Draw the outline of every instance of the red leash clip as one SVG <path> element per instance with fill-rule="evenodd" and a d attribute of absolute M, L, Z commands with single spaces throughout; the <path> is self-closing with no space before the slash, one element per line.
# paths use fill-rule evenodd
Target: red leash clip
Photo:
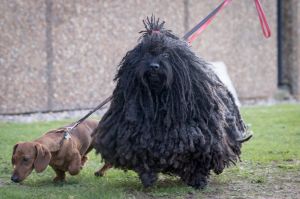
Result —
<path fill-rule="evenodd" d="M 258 14 L 261 26 L 263 33 L 266 38 L 269 38 L 271 35 L 270 27 L 269 26 L 264 12 L 263 9 L 259 0 L 254 0 L 255 2 L 256 7 Z"/>

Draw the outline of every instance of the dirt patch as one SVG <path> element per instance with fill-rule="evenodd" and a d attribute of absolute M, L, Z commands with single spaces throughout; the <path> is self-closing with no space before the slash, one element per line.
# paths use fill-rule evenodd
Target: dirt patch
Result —
<path fill-rule="evenodd" d="M 281 199 L 285 198 L 294 199 L 300 199 L 300 172 L 283 172 L 278 169 L 273 168 L 273 169 L 266 168 L 264 173 L 262 177 L 258 176 L 241 179 L 233 179 L 228 181 L 224 183 L 220 183 L 217 178 L 213 178 L 207 190 L 204 190 L 200 195 L 204 198 L 216 199 L 220 198 L 257 199 Z"/>
<path fill-rule="evenodd" d="M 228 178 L 220 180 L 219 176 L 212 176 L 208 187 L 203 190 L 194 191 L 177 195 L 157 196 L 151 192 L 147 192 L 134 190 L 128 191 L 127 194 L 128 198 L 143 199 L 170 199 L 168 198 L 196 199 L 200 198 L 207 199 L 253 199 L 300 199 L 300 171 L 284 171 L 284 173 L 281 169 L 275 168 L 261 168 L 255 171 L 257 174 L 246 176 L 235 176 L 232 178 Z"/>
<path fill-rule="evenodd" d="M 140 191 L 134 190 L 127 190 L 126 193 L 126 198 L 129 199 L 155 199 L 158 197 L 155 197 L 148 193 Z"/>
<path fill-rule="evenodd" d="M 8 183 L 1 178 L 0 179 L 0 187 L 3 187 L 8 184 Z"/>

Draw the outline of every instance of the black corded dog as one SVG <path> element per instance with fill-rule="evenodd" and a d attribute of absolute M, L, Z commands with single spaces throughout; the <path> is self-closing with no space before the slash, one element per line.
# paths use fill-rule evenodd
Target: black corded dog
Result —
<path fill-rule="evenodd" d="M 137 46 L 126 54 L 121 63 L 115 79 L 117 83 L 109 110 L 101 120 L 95 132 L 97 134 L 96 143 L 97 152 L 101 154 L 105 161 L 118 168 L 129 169 L 136 171 L 145 187 L 151 186 L 156 181 L 158 172 L 174 174 L 180 176 L 185 183 L 196 188 L 203 188 L 207 183 L 207 179 L 211 170 L 220 175 L 225 167 L 237 161 L 241 152 L 241 143 L 251 137 L 246 135 L 246 128 L 242 120 L 238 109 L 231 94 L 215 74 L 211 71 L 206 62 L 196 56 L 192 51 L 188 43 L 180 39 L 169 31 L 163 28 L 164 22 L 160 23 L 152 17 L 144 22 L 146 30 L 141 32 L 143 34 Z"/>

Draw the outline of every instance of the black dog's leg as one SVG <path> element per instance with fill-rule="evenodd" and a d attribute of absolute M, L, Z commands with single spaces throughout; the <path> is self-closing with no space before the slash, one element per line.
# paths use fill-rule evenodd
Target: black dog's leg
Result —
<path fill-rule="evenodd" d="M 206 187 L 207 183 L 207 177 L 203 175 L 197 175 L 191 179 L 190 180 L 190 181 L 186 183 L 190 186 L 191 186 L 196 189 L 202 189 Z"/>
<path fill-rule="evenodd" d="M 149 171 L 145 172 L 143 172 L 139 173 L 139 177 L 144 187 L 146 188 L 150 187 L 157 181 L 158 177 L 157 173 Z"/>
<path fill-rule="evenodd" d="M 201 189 L 205 188 L 207 184 L 208 174 L 207 172 L 207 175 L 204 175 L 200 173 L 194 172 L 196 173 L 192 173 L 189 177 L 186 176 L 182 177 L 182 179 L 187 185 L 191 186 L 196 189 Z"/>

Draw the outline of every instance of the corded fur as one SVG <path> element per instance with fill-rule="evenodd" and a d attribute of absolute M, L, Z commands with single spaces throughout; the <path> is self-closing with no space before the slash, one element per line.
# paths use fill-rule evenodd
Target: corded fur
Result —
<path fill-rule="evenodd" d="M 133 170 L 137 172 L 144 186 L 151 186 L 157 179 L 157 174 L 161 172 L 180 176 L 185 183 L 196 188 L 203 188 L 207 183 L 207 179 L 211 170 L 218 174 L 222 172 L 224 168 L 237 161 L 241 152 L 241 139 L 245 135 L 246 129 L 232 95 L 211 70 L 206 62 L 196 56 L 186 42 L 181 40 L 163 27 L 164 22 L 160 23 L 153 16 L 144 21 L 145 28 L 137 46 L 126 54 L 119 66 L 115 79 L 117 83 L 109 109 L 100 122 L 95 132 L 97 137 L 96 150 L 101 154 L 105 161 L 119 168 Z"/>

